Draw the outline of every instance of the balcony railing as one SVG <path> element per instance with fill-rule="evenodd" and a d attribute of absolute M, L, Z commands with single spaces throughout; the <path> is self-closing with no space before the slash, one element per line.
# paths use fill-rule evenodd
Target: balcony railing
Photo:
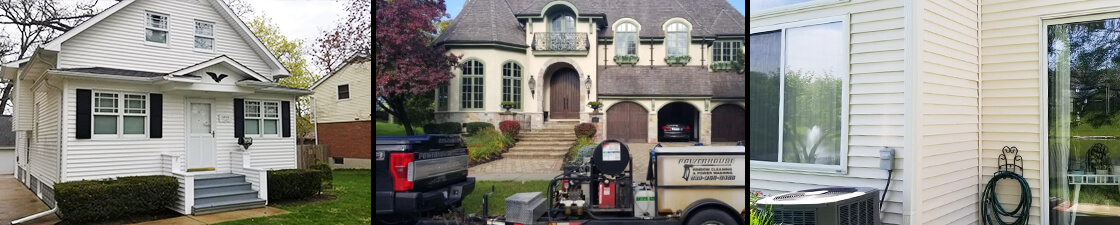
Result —
<path fill-rule="evenodd" d="M 534 33 L 534 39 L 532 43 L 532 47 L 534 51 L 589 51 L 588 33 L 559 33 L 545 32 L 543 33 Z"/>

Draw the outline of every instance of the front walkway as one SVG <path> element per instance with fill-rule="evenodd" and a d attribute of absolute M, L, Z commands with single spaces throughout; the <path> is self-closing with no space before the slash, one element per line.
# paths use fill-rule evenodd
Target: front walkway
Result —
<path fill-rule="evenodd" d="M 10 175 L 0 175 L 0 224 L 9 224 L 14 220 L 49 210 L 50 208 L 33 194 L 30 190 L 9 174 Z M 54 224 L 61 221 L 55 214 L 52 214 L 24 223 L 29 225 L 48 224 Z"/>
<path fill-rule="evenodd" d="M 165 225 L 169 224 L 180 225 L 195 225 L 214 224 L 223 222 L 247 219 L 252 218 L 280 215 L 289 213 L 289 212 L 281 209 L 270 207 L 234 211 L 212 214 L 198 216 L 188 215 L 178 217 L 140 223 L 134 225 Z"/>

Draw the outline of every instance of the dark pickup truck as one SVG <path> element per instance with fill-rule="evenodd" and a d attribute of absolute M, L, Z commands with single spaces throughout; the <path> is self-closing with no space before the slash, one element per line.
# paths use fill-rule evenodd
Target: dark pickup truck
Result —
<path fill-rule="evenodd" d="M 434 212 L 461 204 L 463 197 L 474 190 L 475 179 L 468 177 L 468 150 L 462 138 L 456 135 L 424 135 L 422 136 L 394 137 L 376 137 L 375 161 L 374 168 L 376 180 L 376 213 L 379 220 L 386 218 L 410 220 L 420 217 L 424 213 Z"/>

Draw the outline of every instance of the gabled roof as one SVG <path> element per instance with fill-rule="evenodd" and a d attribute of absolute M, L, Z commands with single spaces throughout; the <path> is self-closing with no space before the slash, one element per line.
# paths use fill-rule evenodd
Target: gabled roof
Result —
<path fill-rule="evenodd" d="M 321 78 L 310 86 L 309 89 L 313 89 L 331 77 L 339 72 L 344 68 L 349 65 L 355 62 L 360 61 L 361 58 L 367 61 L 370 59 L 369 56 L 361 54 L 353 54 L 345 63 L 341 64 L 338 68 L 334 69 L 332 73 L 325 76 Z"/>
<path fill-rule="evenodd" d="M 257 53 L 259 57 L 263 58 L 265 63 L 274 68 L 271 72 L 278 75 L 290 75 L 290 73 L 251 31 L 232 11 L 222 0 L 206 0 L 222 18 L 224 18 L 245 41 L 251 43 L 250 49 Z M 57 52 L 61 50 L 61 44 L 80 33 L 138 0 L 122 0 L 105 10 L 61 35 L 57 38 L 41 46 L 44 49 Z"/>
<path fill-rule="evenodd" d="M 258 81 L 270 81 L 272 80 L 250 69 L 242 64 L 231 58 L 225 55 L 222 55 L 217 57 L 204 61 L 195 64 L 169 73 L 167 73 L 173 76 L 182 76 L 195 71 L 212 66 L 217 64 L 222 63 L 226 64 L 240 71 L 249 75 Z"/>

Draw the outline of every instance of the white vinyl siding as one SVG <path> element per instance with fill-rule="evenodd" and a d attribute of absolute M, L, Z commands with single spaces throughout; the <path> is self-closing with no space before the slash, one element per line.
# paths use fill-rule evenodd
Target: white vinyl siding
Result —
<path fill-rule="evenodd" d="M 921 165 L 912 165 L 918 168 L 919 180 L 913 190 L 921 202 L 916 203 L 921 213 L 918 224 L 977 224 L 979 216 L 979 148 L 979 79 L 978 4 L 968 1 L 928 0 L 919 4 L 921 8 L 918 22 L 920 29 L 916 35 L 917 56 L 921 64 L 918 71 L 920 83 L 921 115 L 915 116 L 916 134 L 920 135 L 918 146 Z"/>
<path fill-rule="evenodd" d="M 34 93 L 34 98 L 37 108 L 33 111 L 39 114 L 33 116 L 34 120 L 34 128 L 35 132 L 32 132 L 28 162 L 28 169 L 29 173 L 39 179 L 48 186 L 53 188 L 54 184 L 59 182 L 60 176 L 59 166 L 60 162 L 60 151 L 58 135 L 59 123 L 59 96 L 57 92 L 50 92 L 47 88 L 43 88 Z"/>
<path fill-rule="evenodd" d="M 155 72 L 171 72 L 222 55 L 226 55 L 258 73 L 269 76 L 272 71 L 261 56 L 256 53 L 251 46 L 256 44 L 245 39 L 236 32 L 237 25 L 227 23 L 207 1 L 136 1 L 120 10 L 61 44 L 57 68 L 102 67 Z M 157 12 L 166 14 L 170 17 L 168 28 L 170 32 L 167 47 L 154 47 L 145 43 L 145 18 L 147 12 Z M 221 41 L 220 47 L 211 52 L 194 50 L 195 20 L 214 21 L 214 38 Z"/>
<path fill-rule="evenodd" d="M 313 90 L 316 101 L 318 123 L 365 121 L 371 120 L 373 111 L 372 74 L 371 62 L 364 62 L 347 65 L 321 83 Z M 458 104 L 459 93 L 457 84 L 449 84 L 448 88 L 443 89 L 448 97 L 441 104 L 446 104 L 451 107 Z M 337 95 L 337 84 L 349 84 L 349 101 L 336 101 Z"/>
<path fill-rule="evenodd" d="M 214 37 L 214 23 L 210 22 L 200 21 L 195 20 L 194 39 L 194 48 L 199 50 L 208 51 L 213 51 L 214 49 L 215 38 Z"/>
<path fill-rule="evenodd" d="M 790 191 L 835 186 L 860 186 L 882 188 L 886 184 L 887 172 L 878 168 L 878 151 L 885 147 L 895 148 L 896 152 L 896 164 L 890 188 L 886 196 L 883 219 L 885 224 L 905 224 L 903 214 L 908 211 L 903 202 L 907 200 L 906 185 L 902 182 L 907 169 L 905 157 L 909 150 L 905 148 L 905 85 L 904 81 L 905 13 L 902 1 L 880 0 L 854 0 L 849 3 L 801 11 L 750 18 L 750 25 L 754 27 L 767 26 L 833 16 L 850 14 L 849 79 L 849 122 L 845 125 L 849 129 L 847 151 L 848 165 L 846 174 L 835 174 L 792 172 L 785 172 L 774 170 L 750 170 L 750 188 L 773 194 Z"/>

